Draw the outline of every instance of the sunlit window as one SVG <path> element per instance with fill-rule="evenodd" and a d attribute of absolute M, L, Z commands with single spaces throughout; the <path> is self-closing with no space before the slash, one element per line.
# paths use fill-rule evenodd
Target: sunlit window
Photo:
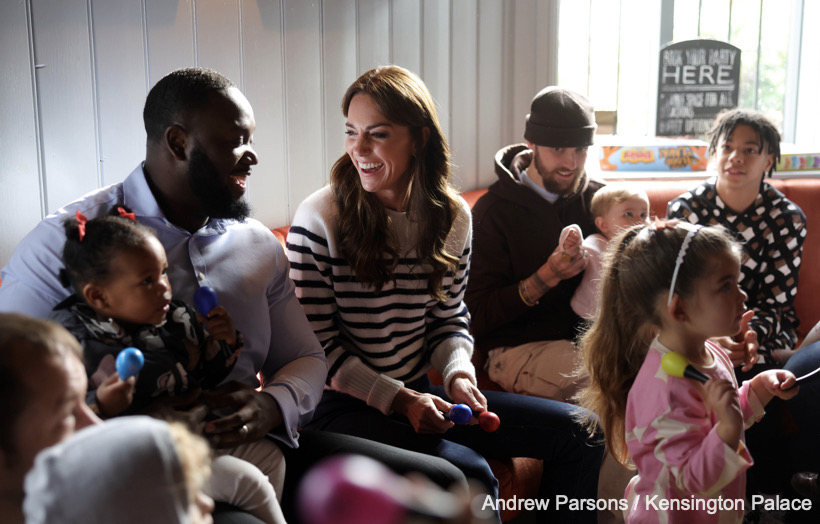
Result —
<path fill-rule="evenodd" d="M 739 106 L 761 110 L 783 130 L 784 140 L 794 142 L 801 137 L 797 120 L 797 105 L 800 79 L 801 51 L 805 46 L 802 34 L 804 0 L 561 0 L 559 14 L 558 84 L 588 94 L 597 110 L 617 111 L 617 134 L 645 136 L 654 134 L 657 93 L 658 54 L 663 44 L 701 38 L 725 41 L 741 49 L 741 69 Z"/>

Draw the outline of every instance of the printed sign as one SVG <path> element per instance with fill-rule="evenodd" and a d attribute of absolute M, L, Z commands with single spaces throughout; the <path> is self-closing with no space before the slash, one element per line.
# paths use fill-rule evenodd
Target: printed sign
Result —
<path fill-rule="evenodd" d="M 707 154 L 708 144 L 701 140 L 691 139 L 647 138 L 643 141 L 628 140 L 618 137 L 600 139 L 597 145 L 600 150 L 600 167 L 602 171 L 702 171 L 706 169 L 708 159 Z"/>
<path fill-rule="evenodd" d="M 723 109 L 738 107 L 741 50 L 730 44 L 714 40 L 698 39 L 669 44 L 660 50 L 656 131 L 656 136 L 701 136 L 707 133 L 716 115 Z"/>

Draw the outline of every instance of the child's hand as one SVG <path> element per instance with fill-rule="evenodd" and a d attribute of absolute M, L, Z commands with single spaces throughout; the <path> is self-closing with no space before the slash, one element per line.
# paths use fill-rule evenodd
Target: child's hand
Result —
<path fill-rule="evenodd" d="M 207 318 L 203 318 L 203 322 L 210 335 L 210 339 L 225 341 L 232 349 L 236 344 L 236 330 L 232 318 L 224 307 L 220 306 L 216 306 L 210 312 Z"/>
<path fill-rule="evenodd" d="M 559 244 L 550 256 L 545 264 L 537 270 L 538 279 L 547 286 L 535 299 L 543 295 L 549 288 L 557 286 L 561 281 L 575 276 L 585 269 L 588 255 L 582 245 L 583 237 L 579 226 L 572 224 L 563 229 L 560 237 Z"/>
<path fill-rule="evenodd" d="M 136 376 L 133 376 L 124 381 L 120 380 L 118 374 L 114 373 L 99 386 L 96 391 L 97 399 L 97 404 L 103 416 L 108 417 L 112 417 L 120 414 L 132 404 L 136 381 Z"/>
<path fill-rule="evenodd" d="M 800 389 L 796 388 L 785 391 L 795 385 L 796 378 L 792 372 L 786 370 L 776 369 L 772 369 L 760 373 L 751 380 L 750 386 L 761 402 L 764 406 L 775 396 L 787 400 L 794 397 Z"/>
<path fill-rule="evenodd" d="M 731 381 L 723 379 L 710 379 L 704 385 L 704 394 L 705 400 L 715 413 L 718 419 L 717 432 L 721 439 L 732 449 L 736 449 L 739 444 L 743 429 L 743 418 L 737 389 Z"/>
<path fill-rule="evenodd" d="M 734 337 L 716 337 L 711 340 L 726 349 L 734 366 L 742 365 L 742 371 L 749 371 L 756 362 L 758 357 L 757 352 L 759 345 L 757 338 L 757 333 L 747 326 L 754 316 L 753 310 L 749 310 L 744 313 L 741 321 L 739 333 Z"/>

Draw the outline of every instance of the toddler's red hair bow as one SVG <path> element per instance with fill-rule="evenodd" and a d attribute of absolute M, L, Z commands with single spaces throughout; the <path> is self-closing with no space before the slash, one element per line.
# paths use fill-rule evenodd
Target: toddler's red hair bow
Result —
<path fill-rule="evenodd" d="M 87 219 L 78 209 L 75 214 L 76 219 L 78 224 L 78 231 L 79 241 L 82 242 L 86 234 L 86 227 Z"/>
<path fill-rule="evenodd" d="M 129 219 L 136 222 L 136 220 L 135 213 L 131 212 L 127 212 L 123 207 L 117 207 L 117 211 L 118 211 L 120 217 Z"/>

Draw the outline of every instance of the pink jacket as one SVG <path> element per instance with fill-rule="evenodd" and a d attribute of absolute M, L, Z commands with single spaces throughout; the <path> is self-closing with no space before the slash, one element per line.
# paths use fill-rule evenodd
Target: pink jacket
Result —
<path fill-rule="evenodd" d="M 652 343 L 628 396 L 625 423 L 627 447 L 639 473 L 628 485 L 626 495 L 630 505 L 626 518 L 627 523 L 707 523 L 742 522 L 745 493 L 745 472 L 753 463 L 743 437 L 737 449 L 731 449 L 720 439 L 715 428 L 717 419 L 702 397 L 702 384 L 692 379 L 672 377 L 662 370 L 661 359 L 669 350 L 656 339 Z M 730 360 L 724 351 L 708 341 L 705 347 L 713 354 L 714 364 L 708 368 L 697 368 L 707 375 L 736 381 Z M 748 381 L 739 388 L 740 404 L 747 428 L 764 414 L 763 406 L 750 387 Z"/>

